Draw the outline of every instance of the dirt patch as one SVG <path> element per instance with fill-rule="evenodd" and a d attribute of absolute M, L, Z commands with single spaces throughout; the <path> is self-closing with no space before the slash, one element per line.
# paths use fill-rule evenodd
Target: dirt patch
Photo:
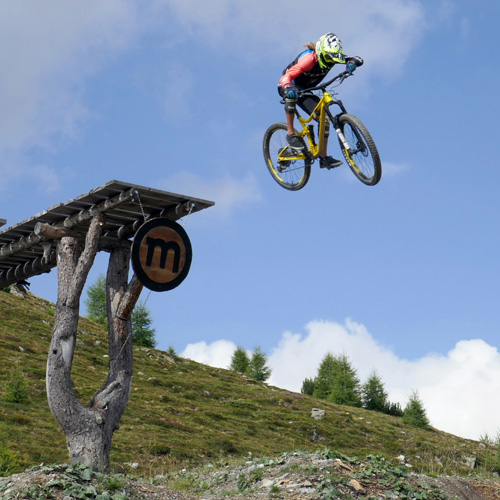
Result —
<path fill-rule="evenodd" d="M 75 498 L 102 500 L 180 500 L 237 498 L 241 500 L 309 500 L 318 499 L 329 500 L 358 498 L 383 499 L 472 500 L 500 500 L 500 482 L 475 478 L 447 477 L 431 478 L 408 471 L 406 466 L 389 462 L 380 457 L 372 456 L 362 461 L 341 457 L 334 458 L 316 454 L 289 453 L 273 459 L 252 459 L 236 466 L 222 463 L 208 465 L 202 468 L 189 470 L 185 469 L 146 480 L 137 480 L 128 475 L 96 473 L 82 467 L 65 465 L 49 466 L 0 479 L 0 496 L 1 500 L 39 499 L 69 500 Z"/>

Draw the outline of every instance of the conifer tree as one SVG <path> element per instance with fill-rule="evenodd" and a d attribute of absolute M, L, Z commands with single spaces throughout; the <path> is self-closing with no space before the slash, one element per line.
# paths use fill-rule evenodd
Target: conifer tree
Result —
<path fill-rule="evenodd" d="M 151 314 L 143 302 L 136 304 L 131 315 L 132 335 L 134 344 L 141 346 L 154 348 L 156 345 L 155 330 L 152 326 Z M 108 323 L 107 318 L 106 293 L 106 277 L 102 274 L 98 276 L 95 283 L 90 286 L 87 293 L 87 298 L 85 302 L 87 310 L 87 317 L 97 322 L 106 327 Z"/>
<path fill-rule="evenodd" d="M 362 403 L 361 399 L 360 382 L 355 369 L 350 362 L 346 355 L 342 355 L 335 357 L 335 374 L 333 386 L 328 400 L 334 403 L 357 407 L 361 407 Z"/>
<path fill-rule="evenodd" d="M 331 392 L 335 375 L 335 359 L 331 353 L 327 353 L 322 360 L 318 369 L 318 373 L 314 381 L 314 385 L 313 396 L 322 399 L 327 399 Z"/>
<path fill-rule="evenodd" d="M 303 384 L 301 389 L 301 393 L 304 394 L 312 396 L 314 392 L 315 383 L 313 378 L 307 378 L 303 380 Z"/>
<path fill-rule="evenodd" d="M 381 378 L 377 374 L 376 370 L 373 370 L 368 379 L 363 385 L 361 390 L 362 394 L 363 406 L 365 409 L 382 412 L 386 412 L 388 408 L 388 396 Z"/>
<path fill-rule="evenodd" d="M 407 404 L 404 410 L 403 415 L 403 423 L 414 427 L 423 428 L 427 428 L 429 425 L 429 421 L 422 401 L 419 396 L 418 391 L 413 390 L 410 396 Z"/>
<path fill-rule="evenodd" d="M 318 369 L 318 374 L 314 381 L 314 387 L 313 396 L 321 399 L 325 399 L 337 404 L 342 404 L 352 406 L 360 407 L 361 403 L 360 382 L 357 376 L 357 372 L 350 362 L 346 355 L 341 355 L 335 356 L 328 352 L 323 359 Z"/>
<path fill-rule="evenodd" d="M 230 369 L 238 373 L 243 374 L 247 372 L 250 363 L 250 359 L 246 351 L 239 345 L 235 350 L 232 356 L 231 360 Z"/>
<path fill-rule="evenodd" d="M 155 329 L 151 327 L 152 321 L 149 310 L 146 307 L 144 303 L 141 302 L 136 304 L 131 316 L 132 331 L 134 345 L 153 348 L 156 346 Z"/>
<path fill-rule="evenodd" d="M 87 317 L 107 327 L 106 289 L 106 279 L 104 275 L 100 273 L 95 283 L 90 286 L 87 293 L 87 298 L 85 301 L 87 312 Z"/>
<path fill-rule="evenodd" d="M 260 347 L 256 347 L 256 348 L 252 355 L 246 374 L 250 377 L 258 381 L 263 382 L 267 380 L 271 374 L 271 369 L 267 365 L 267 357 L 263 352 Z"/>

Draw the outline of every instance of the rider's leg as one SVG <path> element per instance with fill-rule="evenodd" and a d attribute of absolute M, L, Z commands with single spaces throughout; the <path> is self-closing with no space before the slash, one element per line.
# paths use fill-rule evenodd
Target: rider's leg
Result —
<path fill-rule="evenodd" d="M 296 107 L 297 99 L 287 99 L 284 95 L 284 91 L 280 84 L 277 89 L 279 94 L 284 100 L 285 107 L 285 111 L 287 130 L 287 141 L 292 148 L 297 149 L 303 149 L 305 145 L 301 139 L 295 135 L 294 122 L 294 118 L 296 111 Z"/>
<path fill-rule="evenodd" d="M 293 112 L 294 113 L 285 112 L 286 118 L 287 130 L 287 134 L 289 135 L 294 134 L 295 130 L 294 129 L 294 119 L 295 113 Z"/>
<path fill-rule="evenodd" d="M 328 117 L 326 117 L 325 122 L 325 129 L 322 150 L 321 148 L 320 155 L 320 167 L 325 168 L 333 168 L 341 165 L 342 161 L 334 158 L 330 156 L 327 156 L 328 142 L 330 131 L 330 121 Z"/>
<path fill-rule="evenodd" d="M 297 100 L 285 99 L 285 109 L 287 128 L 287 141 L 290 146 L 295 149 L 300 150 L 304 149 L 305 145 L 304 141 L 295 134 L 294 125 L 294 118 L 296 110 L 296 106 Z"/>

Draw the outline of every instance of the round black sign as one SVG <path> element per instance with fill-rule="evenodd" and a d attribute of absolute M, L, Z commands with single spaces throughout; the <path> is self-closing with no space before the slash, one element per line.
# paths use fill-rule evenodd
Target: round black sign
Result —
<path fill-rule="evenodd" d="M 133 240 L 131 257 L 133 270 L 142 284 L 149 289 L 155 291 L 166 291 L 177 287 L 186 277 L 189 271 L 192 259 L 192 247 L 187 234 L 181 225 L 169 219 L 157 218 L 145 222 L 138 230 Z"/>

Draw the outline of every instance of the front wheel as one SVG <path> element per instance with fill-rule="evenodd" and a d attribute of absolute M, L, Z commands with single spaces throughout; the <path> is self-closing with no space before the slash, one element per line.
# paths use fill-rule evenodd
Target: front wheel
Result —
<path fill-rule="evenodd" d="M 288 146 L 287 138 L 287 127 L 285 123 L 275 123 L 268 128 L 264 135 L 263 144 L 263 152 L 266 165 L 276 182 L 286 189 L 294 191 L 298 190 L 304 187 L 309 180 L 311 169 L 311 161 L 303 154 L 298 154 Z"/>
<path fill-rule="evenodd" d="M 340 146 L 347 163 L 357 178 L 366 185 L 374 186 L 379 182 L 382 174 L 382 168 L 379 154 L 375 144 L 370 134 L 362 122 L 355 115 L 344 114 L 339 117 L 339 125 L 346 141 L 345 145 L 339 137 Z"/>

